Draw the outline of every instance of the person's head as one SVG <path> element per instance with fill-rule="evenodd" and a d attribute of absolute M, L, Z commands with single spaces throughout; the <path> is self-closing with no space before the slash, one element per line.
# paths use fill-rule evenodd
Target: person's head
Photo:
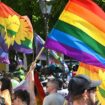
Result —
<path fill-rule="evenodd" d="M 87 103 L 94 103 L 96 100 L 95 96 L 96 98 L 96 87 L 100 85 L 101 83 L 101 81 L 94 81 L 90 80 L 88 76 L 84 75 L 78 75 L 70 79 L 68 87 L 68 89 L 73 101 L 76 100 L 84 99 Z"/>
<path fill-rule="evenodd" d="M 12 95 L 12 84 L 10 79 L 6 77 L 4 77 L 0 79 L 1 89 L 1 91 L 8 89 Z"/>
<path fill-rule="evenodd" d="M 30 97 L 29 93 L 25 90 L 18 90 L 14 92 L 13 99 L 13 105 L 30 105 Z"/>
<path fill-rule="evenodd" d="M 59 88 L 59 84 L 57 80 L 53 79 L 52 80 L 48 80 L 46 88 L 47 88 L 47 92 L 50 93 L 57 92 L 58 88 Z"/>

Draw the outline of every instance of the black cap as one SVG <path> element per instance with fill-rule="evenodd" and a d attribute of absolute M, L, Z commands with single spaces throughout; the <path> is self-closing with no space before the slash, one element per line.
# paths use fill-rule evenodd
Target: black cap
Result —
<path fill-rule="evenodd" d="M 98 86 L 101 84 L 101 81 L 96 81 L 90 80 L 90 78 L 88 76 L 84 75 L 76 75 L 75 77 L 71 78 L 69 82 L 68 89 L 70 93 L 70 94 L 75 95 L 79 95 L 83 93 L 85 91 L 83 90 L 87 90 Z"/>

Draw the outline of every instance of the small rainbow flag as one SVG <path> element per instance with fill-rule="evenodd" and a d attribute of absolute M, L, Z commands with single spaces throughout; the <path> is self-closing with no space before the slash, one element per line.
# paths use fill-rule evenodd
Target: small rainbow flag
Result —
<path fill-rule="evenodd" d="M 102 11 L 100 7 L 99 7 L 91 0 L 69 0 L 66 6 L 60 16 L 57 22 L 52 30 L 48 36 L 47 40 L 46 41 L 45 47 L 56 51 L 59 52 L 63 53 L 68 56 L 72 57 L 77 60 L 85 63 L 105 68 L 105 25 L 105 15 L 104 11 Z"/>

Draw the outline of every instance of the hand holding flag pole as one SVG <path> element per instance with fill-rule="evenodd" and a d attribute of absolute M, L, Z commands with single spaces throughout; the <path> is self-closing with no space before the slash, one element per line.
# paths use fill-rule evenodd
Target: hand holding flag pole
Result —
<path fill-rule="evenodd" d="M 33 104 L 33 105 L 37 103 L 35 102 L 35 94 L 34 94 L 34 82 L 36 81 L 34 80 L 34 70 L 36 66 L 36 63 L 42 52 L 43 52 L 44 49 L 44 47 L 41 48 L 40 52 L 38 54 L 36 57 L 36 59 L 31 64 L 30 68 L 30 67 L 28 72 L 26 76 L 26 80 L 27 80 L 27 78 L 31 78 L 31 81 L 29 81 L 30 84 L 29 84 L 29 89 L 28 89 L 29 90 L 30 96 L 31 97 L 31 104 Z M 30 80 L 30 79 L 29 80 Z"/>
<path fill-rule="evenodd" d="M 28 89 L 30 94 L 30 98 L 31 102 L 30 100 L 31 105 L 36 105 L 36 101 L 34 91 L 34 82 L 35 84 L 34 75 L 34 70 L 36 66 L 36 63 L 37 61 L 44 49 L 44 47 L 42 47 L 42 48 L 38 54 L 35 60 L 32 62 L 28 72 L 26 76 L 26 80 L 28 77 L 32 79 L 28 79 L 30 80 L 29 83 L 29 89 Z"/>
<path fill-rule="evenodd" d="M 28 90 L 28 91 L 30 94 L 30 105 L 36 105 L 37 102 L 35 97 L 34 88 L 34 84 L 38 84 L 38 89 L 40 87 L 40 89 L 42 89 L 38 79 L 38 77 L 35 78 L 37 79 L 34 79 L 36 75 L 34 77 L 34 70 L 36 66 L 36 63 L 37 61 L 44 49 L 44 47 L 42 47 L 42 48 L 38 54 L 36 58 L 31 64 L 30 68 L 27 74 L 24 82 L 19 86 L 18 85 L 16 89 L 15 87 L 15 90 L 19 89 L 23 89 L 22 88 L 26 90 Z M 39 90 L 41 91 L 40 95 L 42 93 L 41 97 L 43 98 L 44 96 L 44 91 L 43 90 Z M 36 80 L 37 83 L 35 83 Z M 40 86 L 39 86 L 39 85 L 40 85 Z"/>

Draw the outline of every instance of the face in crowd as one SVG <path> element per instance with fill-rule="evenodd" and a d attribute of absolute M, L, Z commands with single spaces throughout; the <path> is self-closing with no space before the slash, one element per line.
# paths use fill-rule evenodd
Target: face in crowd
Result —
<path fill-rule="evenodd" d="M 88 105 L 95 104 L 95 103 L 97 100 L 96 93 L 97 89 L 98 88 L 94 87 L 92 88 L 87 91 L 88 93 L 88 97 L 87 101 Z"/>
<path fill-rule="evenodd" d="M 13 101 L 12 105 L 30 105 L 30 97 L 29 93 L 25 90 L 19 90 L 15 91 L 15 93 L 13 94 L 12 103 Z"/>
<path fill-rule="evenodd" d="M 71 78 L 69 82 L 68 89 L 72 99 L 71 99 L 74 103 L 81 102 L 79 103 L 84 103 L 84 105 L 95 105 L 96 101 L 97 101 L 96 94 L 97 87 L 101 84 L 101 81 L 95 81 L 91 80 L 88 76 L 84 75 L 76 75 L 75 77 Z M 80 105 L 82 104 L 77 104 Z"/>

